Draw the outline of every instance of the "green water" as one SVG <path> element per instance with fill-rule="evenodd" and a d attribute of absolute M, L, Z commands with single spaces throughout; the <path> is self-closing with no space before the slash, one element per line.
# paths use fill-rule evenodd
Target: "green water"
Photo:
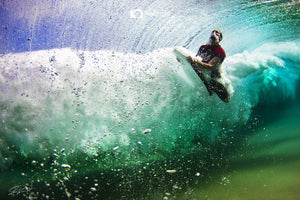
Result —
<path fill-rule="evenodd" d="M 292 200 L 298 199 L 300 195 L 300 173 L 299 169 L 300 165 L 300 120 L 299 115 L 300 111 L 299 106 L 281 114 L 282 119 L 278 119 L 274 122 L 264 125 L 263 129 L 246 138 L 242 147 L 228 159 L 229 164 L 225 172 L 218 172 L 210 177 L 209 181 L 203 184 L 201 181 L 195 188 L 191 188 L 191 195 L 187 197 L 185 194 L 177 197 L 180 199 L 221 199 L 236 200 L 241 199 L 245 200 L 258 199 L 279 200 L 283 199 Z M 279 114 L 274 111 L 273 114 Z"/>
<path fill-rule="evenodd" d="M 209 167 L 203 173 L 195 171 L 195 177 L 186 187 L 178 189 L 176 185 L 162 196 L 166 199 L 213 200 L 223 199 L 226 200 L 248 200 L 257 199 L 280 200 L 284 199 L 291 200 L 299 199 L 300 193 L 300 173 L 299 169 L 300 165 L 300 132 L 299 128 L 300 120 L 299 116 L 300 110 L 299 106 L 292 103 L 291 107 L 284 110 L 273 111 L 279 107 L 274 107 L 268 108 L 274 110 L 270 113 L 264 113 L 263 123 L 259 122 L 259 126 L 251 126 L 257 130 L 246 133 L 237 140 L 232 137 L 232 143 L 239 142 L 237 144 L 232 144 L 227 150 L 229 151 L 223 151 L 217 160 L 208 164 Z M 149 199 L 163 199 L 159 195 Z M 214 169 L 216 162 L 221 165 Z M 231 144 L 231 142 L 222 144 L 225 146 Z M 257 111 L 257 116 L 260 116 L 261 111 Z M 241 137 L 244 142 L 240 142 Z M 258 118 L 254 117 L 255 122 Z"/>
<path fill-rule="evenodd" d="M 105 170 L 89 171 L 71 175 L 68 170 L 60 171 L 55 178 L 47 175 L 48 169 L 51 175 L 52 166 L 46 170 L 41 170 L 40 174 L 35 171 L 32 175 L 40 178 L 38 182 L 29 172 L 23 169 L 24 176 L 16 174 L 16 168 L 4 176 L 8 184 L 1 183 L 3 189 L 19 182 L 21 186 L 27 185 L 29 192 L 23 189 L 15 190 L 15 194 L 12 199 L 35 197 L 43 199 L 65 199 L 69 198 L 90 199 L 185 199 L 197 200 L 208 199 L 214 200 L 221 199 L 235 200 L 242 199 L 265 199 L 278 200 L 282 199 L 293 200 L 297 199 L 299 195 L 300 156 L 299 105 L 295 105 L 288 108 L 271 112 L 276 106 L 263 111 L 256 110 L 245 129 L 237 135 L 237 132 L 220 134 L 213 145 L 208 139 L 206 144 L 203 140 L 194 141 L 200 150 L 195 150 L 191 154 L 177 157 L 175 155 L 166 160 L 139 164 L 130 167 Z M 84 164 L 91 169 L 93 159 Z"/>

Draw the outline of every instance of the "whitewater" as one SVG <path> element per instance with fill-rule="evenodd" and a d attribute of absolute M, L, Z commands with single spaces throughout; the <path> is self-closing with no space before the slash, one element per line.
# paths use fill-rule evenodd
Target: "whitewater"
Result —
<path fill-rule="evenodd" d="M 178 62 L 173 48 L 161 49 L 142 55 L 105 51 L 78 51 L 70 49 L 58 49 L 5 55 L 1 57 L 1 105 L 2 137 L 1 146 L 10 145 L 19 145 L 19 150 L 25 157 L 32 154 L 38 158 L 42 155 L 51 153 L 47 149 L 64 148 L 67 152 L 78 149 L 91 155 L 110 151 L 117 146 L 123 160 L 128 159 L 133 162 L 143 159 L 154 149 L 156 153 L 149 157 L 157 156 L 162 158 L 183 143 L 187 147 L 181 151 L 186 151 L 193 146 L 193 138 L 199 133 L 212 137 L 216 136 L 220 131 L 229 130 L 237 124 L 245 124 L 251 115 L 251 110 L 260 102 L 266 104 L 281 101 L 295 97 L 297 82 L 299 78 L 299 55 L 294 52 L 299 52 L 299 45 L 292 43 L 281 43 L 277 44 L 267 44 L 250 53 L 246 51 L 240 54 L 229 56 L 224 63 L 222 76 L 230 86 L 232 95 L 229 105 L 224 104 L 216 95 L 210 97 L 201 81 L 193 71 L 189 63 L 182 63 Z M 130 152 L 139 148 L 141 152 L 132 158 Z M 147 129 L 151 129 L 150 135 L 142 133 Z M 8 160 L 14 159 L 9 156 Z"/>
<path fill-rule="evenodd" d="M 273 129 L 273 125 L 266 129 L 269 116 L 276 116 L 279 123 L 294 105 L 296 114 L 298 109 L 300 77 L 299 1 L 278 1 L 228 2 L 216 1 L 212 4 L 208 1 L 121 1 L 94 1 L 68 1 L 29 1 L 1 1 L 0 88 L 0 194 L 3 198 L 22 199 L 38 198 L 47 199 L 181 199 L 189 198 L 204 199 L 213 194 L 208 187 L 215 175 L 221 180 L 214 185 L 230 186 L 230 173 L 237 166 L 231 163 L 249 162 L 260 163 L 254 159 L 277 160 L 277 143 L 293 138 L 299 142 L 297 128 Z M 213 28 L 221 28 L 224 38 L 221 44 L 227 55 L 222 65 L 222 81 L 232 95 L 228 104 L 221 101 L 216 94 L 210 96 L 202 82 L 187 61 L 179 61 L 175 49 L 179 48 L 194 56 L 200 45 L 206 43 L 210 32 Z M 296 149 L 287 155 L 299 155 Z M 232 173 L 232 185 L 234 185 L 234 173 Z M 291 160 L 278 156 L 285 161 Z M 261 156 L 270 151 L 270 155 Z M 198 182 L 203 188 L 197 188 Z M 288 122 L 281 123 L 287 127 Z M 240 164 L 238 169 L 244 169 Z"/>

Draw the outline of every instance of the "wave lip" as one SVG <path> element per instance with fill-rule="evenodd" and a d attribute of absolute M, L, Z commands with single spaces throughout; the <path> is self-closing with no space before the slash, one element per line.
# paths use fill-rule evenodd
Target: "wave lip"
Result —
<path fill-rule="evenodd" d="M 251 104 L 251 107 L 255 107 L 259 103 L 263 104 L 274 103 L 278 103 L 288 99 L 295 99 L 297 91 L 297 84 L 299 80 L 300 61 L 299 58 L 299 43 L 295 42 L 283 42 L 281 43 L 268 43 L 263 45 L 250 53 L 246 51 L 242 53 L 231 56 L 225 61 L 226 71 L 233 83 L 235 90 L 238 90 L 239 94 L 243 94 L 244 101 Z"/>

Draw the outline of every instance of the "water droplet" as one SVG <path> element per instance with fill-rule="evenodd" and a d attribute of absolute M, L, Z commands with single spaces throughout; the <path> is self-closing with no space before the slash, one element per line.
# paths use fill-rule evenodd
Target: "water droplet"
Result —
<path fill-rule="evenodd" d="M 114 151 L 120 148 L 118 147 L 120 146 L 117 146 L 113 148 Z"/>
<path fill-rule="evenodd" d="M 70 165 L 66 164 L 62 164 L 61 167 L 65 169 L 70 169 L 72 167 Z"/>
<path fill-rule="evenodd" d="M 176 173 L 178 171 L 174 169 L 172 170 L 166 170 L 167 173 Z"/>
<path fill-rule="evenodd" d="M 145 134 L 147 134 L 151 132 L 151 129 L 147 129 L 142 132 Z"/>

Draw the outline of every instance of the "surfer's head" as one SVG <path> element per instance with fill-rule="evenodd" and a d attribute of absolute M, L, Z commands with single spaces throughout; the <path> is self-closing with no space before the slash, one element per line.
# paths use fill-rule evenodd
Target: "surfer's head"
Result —
<path fill-rule="evenodd" d="M 222 33 L 220 30 L 216 29 L 214 29 L 211 33 L 210 39 L 210 43 L 213 44 L 215 44 L 219 43 L 222 39 L 223 38 Z"/>

